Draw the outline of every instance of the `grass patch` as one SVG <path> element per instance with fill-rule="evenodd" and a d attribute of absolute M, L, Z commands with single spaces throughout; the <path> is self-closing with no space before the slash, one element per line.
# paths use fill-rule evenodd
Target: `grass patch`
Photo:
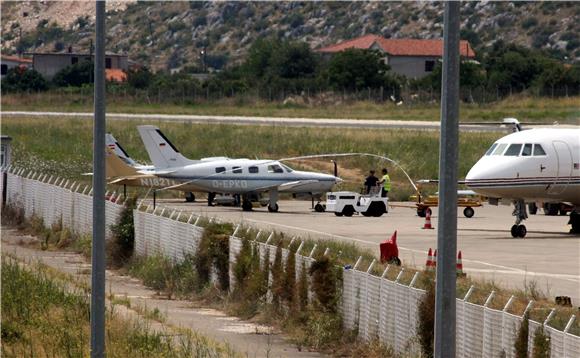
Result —
<path fill-rule="evenodd" d="M 66 356 L 73 357 L 88 356 L 90 348 L 90 326 L 89 317 L 90 305 L 88 293 L 53 277 L 41 264 L 31 268 L 27 268 L 13 260 L 2 256 L 2 356 L 7 357 L 34 356 Z M 106 321 L 106 355 L 113 357 L 131 357 L 154 356 L 188 357 L 194 355 L 199 357 L 234 356 L 229 349 L 210 342 L 205 338 L 196 336 L 191 333 L 181 332 L 178 337 L 153 331 L 142 321 L 121 319 L 109 310 Z"/>
<path fill-rule="evenodd" d="M 256 100 L 225 99 L 217 101 L 203 101 L 196 103 L 152 103 L 116 95 L 108 97 L 107 104 L 108 111 L 122 113 L 153 113 L 178 114 L 290 117 L 307 118 L 389 119 L 404 120 L 438 121 L 440 117 L 439 103 L 407 103 L 401 106 L 388 102 L 379 103 L 371 101 L 347 101 L 338 103 L 318 104 L 300 104 L 286 105 L 280 102 L 271 102 Z M 460 103 L 461 121 L 485 121 L 496 122 L 506 117 L 515 117 L 524 121 L 545 122 L 558 121 L 562 123 L 574 123 L 580 115 L 578 104 L 578 97 L 560 98 L 539 98 L 516 95 L 497 102 L 481 104 Z M 2 108 L 7 111 L 23 110 L 28 111 L 92 111 L 93 100 L 91 92 L 83 96 L 73 93 L 58 93 L 49 91 L 39 94 L 9 94 L 2 96 Z"/>
<path fill-rule="evenodd" d="M 276 126 L 246 126 L 169 123 L 158 123 L 166 134 L 185 156 L 192 158 L 219 156 L 258 158 L 281 158 L 315 154 L 365 152 L 383 155 L 398 161 L 413 179 L 436 178 L 438 173 L 439 136 L 437 132 L 412 130 L 312 128 L 292 128 Z M 91 172 L 92 152 L 92 121 L 69 118 L 65 119 L 49 118 L 3 118 L 1 131 L 13 137 L 14 165 L 58 176 L 66 173 L 69 178 L 89 184 L 88 179 L 81 173 Z M 345 180 L 341 188 L 358 191 L 369 168 L 381 169 L 384 165 L 389 167 L 393 186 L 390 196 L 392 200 L 407 200 L 414 190 L 402 172 L 391 165 L 369 157 L 346 157 L 338 159 L 340 176 Z M 459 176 L 463 178 L 471 167 L 495 140 L 505 134 L 498 133 L 461 132 L 460 136 L 459 159 Z M 131 122 L 109 121 L 107 129 L 112 132 L 129 153 L 138 161 L 149 161 L 135 126 L 142 123 L 155 124 L 155 121 L 142 122 L 136 121 Z M 332 173 L 332 166 L 328 159 L 321 160 L 298 161 L 288 162 L 289 166 Z M 261 140 L 240 140 L 240 138 L 258 138 Z M 163 192 L 160 197 L 164 195 L 182 195 Z M 38 136 L 39 131 L 45 134 Z"/>

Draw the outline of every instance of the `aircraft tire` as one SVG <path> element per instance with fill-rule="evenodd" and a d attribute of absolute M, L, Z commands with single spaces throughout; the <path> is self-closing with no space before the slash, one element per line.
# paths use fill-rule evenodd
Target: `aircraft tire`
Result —
<path fill-rule="evenodd" d="M 425 209 L 422 209 L 418 208 L 417 211 L 417 215 L 420 217 L 424 217 L 426 216 L 426 212 Z"/>
<path fill-rule="evenodd" d="M 188 202 L 195 202 L 196 198 L 194 194 L 191 192 L 187 192 L 185 195 L 185 201 Z"/>
<path fill-rule="evenodd" d="M 273 207 L 269 205 L 268 206 L 268 211 L 271 212 L 278 212 L 279 208 L 278 204 L 274 204 L 274 206 Z"/>
<path fill-rule="evenodd" d="M 249 201 L 243 201 L 242 206 L 242 210 L 245 211 L 252 211 L 252 203 Z"/>
<path fill-rule="evenodd" d="M 474 209 L 470 207 L 466 207 L 463 211 L 464 216 L 468 218 L 470 218 L 474 216 Z"/>
<path fill-rule="evenodd" d="M 573 234 L 580 234 L 580 212 L 574 211 L 573 210 L 570 214 L 570 218 L 569 223 L 571 226 L 570 233 Z"/>
<path fill-rule="evenodd" d="M 343 215 L 343 213 L 341 212 L 334 212 L 335 216 L 340 217 L 344 216 Z"/>
<path fill-rule="evenodd" d="M 525 237 L 527 233 L 527 229 L 526 229 L 525 225 L 518 225 L 517 230 L 517 235 L 518 237 L 523 238 Z"/>
<path fill-rule="evenodd" d="M 517 238 L 518 236 L 518 225 L 513 225 L 511 228 L 511 235 L 513 238 Z"/>

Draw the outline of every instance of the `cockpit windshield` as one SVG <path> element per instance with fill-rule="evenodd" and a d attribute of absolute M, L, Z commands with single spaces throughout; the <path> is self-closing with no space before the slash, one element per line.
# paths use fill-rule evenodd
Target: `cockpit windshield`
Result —
<path fill-rule="evenodd" d="M 506 143 L 502 143 L 497 146 L 491 155 L 497 156 L 498 155 L 502 155 L 505 150 L 505 148 L 509 145 Z"/>
<path fill-rule="evenodd" d="M 495 143 L 487 150 L 488 151 L 484 154 L 487 156 L 491 155 L 491 154 L 497 146 L 499 144 Z"/>
<path fill-rule="evenodd" d="M 280 163 L 280 164 L 288 173 L 293 172 L 293 168 L 292 170 L 291 168 L 284 164 Z"/>

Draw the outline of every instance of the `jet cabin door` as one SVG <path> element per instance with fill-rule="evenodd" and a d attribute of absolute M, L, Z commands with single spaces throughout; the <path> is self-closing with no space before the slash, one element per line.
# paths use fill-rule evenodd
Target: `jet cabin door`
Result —
<path fill-rule="evenodd" d="M 553 146 L 556 154 L 557 164 L 557 169 L 556 176 L 552 185 L 548 188 L 547 193 L 553 195 L 557 195 L 563 193 L 567 187 L 570 181 L 572 172 L 572 155 L 571 150 L 569 146 L 566 142 L 560 141 L 553 141 Z"/>

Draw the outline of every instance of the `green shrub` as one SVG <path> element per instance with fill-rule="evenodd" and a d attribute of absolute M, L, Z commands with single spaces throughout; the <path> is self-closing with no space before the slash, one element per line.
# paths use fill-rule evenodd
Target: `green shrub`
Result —
<path fill-rule="evenodd" d="M 532 358 L 549 358 L 551 355 L 551 351 L 550 338 L 545 332 L 543 326 L 541 326 L 536 329 L 534 338 L 533 343 L 533 349 Z"/>
<path fill-rule="evenodd" d="M 315 302 L 325 311 L 335 313 L 337 312 L 339 298 L 338 291 L 338 287 L 340 287 L 340 279 L 338 269 L 330 259 L 326 256 L 321 256 L 312 264 L 309 271 L 312 278 L 312 289 L 315 295 Z"/>
<path fill-rule="evenodd" d="M 272 304 L 275 310 L 279 310 L 281 305 L 282 297 L 284 289 L 284 275 L 282 249 L 282 240 L 278 244 L 276 251 L 275 259 L 271 269 L 272 277 L 272 283 L 271 287 L 272 297 Z"/>
<path fill-rule="evenodd" d="M 423 285 L 427 289 L 419 304 L 418 309 L 417 323 L 419 340 L 422 352 L 425 357 L 433 357 L 434 341 L 435 310 L 435 285 L 434 281 L 430 275 L 424 275 Z"/>
<path fill-rule="evenodd" d="M 309 288 L 307 271 L 305 263 L 303 261 L 301 271 L 298 283 L 298 306 L 301 311 L 305 311 L 308 305 L 308 286 Z"/>
<path fill-rule="evenodd" d="M 132 257 L 134 249 L 134 228 L 133 211 L 136 205 L 137 197 L 132 197 L 126 199 L 122 212 L 114 225 L 111 225 L 112 238 L 107 241 L 107 257 L 110 265 L 114 267 L 120 267 L 126 264 L 128 260 Z"/>
<path fill-rule="evenodd" d="M 290 310 L 295 308 L 297 290 L 296 289 L 296 264 L 295 249 L 295 245 L 292 245 L 292 247 L 289 247 L 289 253 L 286 262 L 285 272 L 283 285 L 281 294 L 282 298 Z"/>
<path fill-rule="evenodd" d="M 216 270 L 219 285 L 221 290 L 229 290 L 229 233 L 232 229 L 231 224 L 224 224 L 210 223 L 205 226 L 195 257 L 195 267 L 199 280 L 200 289 L 209 284 L 212 270 Z"/>
<path fill-rule="evenodd" d="M 529 316 L 528 312 L 526 312 L 521 323 L 514 345 L 516 356 L 516 358 L 528 358 L 528 346 L 529 324 Z"/>

